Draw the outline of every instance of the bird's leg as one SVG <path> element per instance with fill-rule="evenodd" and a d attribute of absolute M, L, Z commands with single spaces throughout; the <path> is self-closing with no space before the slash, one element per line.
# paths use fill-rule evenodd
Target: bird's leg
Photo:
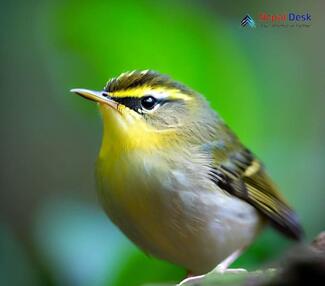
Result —
<path fill-rule="evenodd" d="M 225 273 L 231 273 L 246 272 L 247 270 L 242 268 L 232 269 L 228 269 L 229 266 L 240 256 L 243 251 L 243 248 L 239 249 L 234 252 L 220 263 L 210 272 Z"/>
<path fill-rule="evenodd" d="M 187 278 L 181 281 L 177 286 L 186 285 L 187 283 L 191 283 L 187 285 L 192 285 L 192 282 L 197 282 L 199 281 L 207 275 L 211 273 L 217 273 L 221 274 L 228 273 L 239 273 L 248 271 L 242 268 L 234 269 L 228 269 L 229 266 L 240 256 L 243 251 L 243 248 L 237 250 L 230 255 L 220 263 L 211 271 L 206 274 L 202 275 L 195 276 L 191 276 L 191 273 L 189 273 Z"/>

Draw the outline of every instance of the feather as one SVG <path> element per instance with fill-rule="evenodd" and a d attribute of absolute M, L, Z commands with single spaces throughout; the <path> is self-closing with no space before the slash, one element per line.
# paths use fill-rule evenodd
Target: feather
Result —
<path fill-rule="evenodd" d="M 260 161 L 256 159 L 254 155 L 249 150 L 239 143 L 239 142 L 234 136 L 231 140 L 232 142 L 226 150 L 217 148 L 215 143 L 211 144 L 212 148 L 210 150 L 212 157 L 210 176 L 212 181 L 225 191 L 253 205 L 270 223 L 274 227 L 290 238 L 297 240 L 302 238 L 303 232 L 295 213 L 285 201 L 274 185 L 269 177 L 266 173 Z"/>
<path fill-rule="evenodd" d="M 108 81 L 104 89 L 108 92 L 114 92 L 126 90 L 134 89 L 145 86 L 149 86 L 153 88 L 158 87 L 163 87 L 167 89 L 176 89 L 185 94 L 192 94 L 193 92 L 188 88 L 184 85 L 178 82 L 173 80 L 169 77 L 167 75 L 163 75 L 159 73 L 152 70 L 136 70 L 124 73 L 119 76 Z"/>

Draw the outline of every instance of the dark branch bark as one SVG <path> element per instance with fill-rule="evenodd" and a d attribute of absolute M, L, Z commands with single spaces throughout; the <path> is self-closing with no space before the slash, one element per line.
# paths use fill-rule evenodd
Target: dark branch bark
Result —
<path fill-rule="evenodd" d="M 294 248 L 284 255 L 282 259 L 273 265 L 277 268 L 273 269 L 268 269 L 244 273 L 227 273 L 223 274 L 215 273 L 210 273 L 203 278 L 197 281 L 188 282 L 183 286 L 281 286 L 320 285 L 325 285 L 325 232 L 322 232 L 316 237 L 310 245 L 299 246 Z M 150 286 L 158 286 L 157 284 Z"/>

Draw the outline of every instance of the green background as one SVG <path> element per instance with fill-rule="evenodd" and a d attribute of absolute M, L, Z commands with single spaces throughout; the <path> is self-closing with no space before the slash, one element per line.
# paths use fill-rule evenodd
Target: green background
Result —
<path fill-rule="evenodd" d="M 1 103 L 0 107 L 1 125 L 0 253 L 0 285 L 81 285 L 136 286 L 151 282 L 177 281 L 184 277 L 185 270 L 147 256 L 130 243 L 109 221 L 99 206 L 95 193 L 94 166 L 101 138 L 101 122 L 95 105 L 69 93 L 70 88 L 79 87 L 101 89 L 109 78 L 129 70 L 150 68 L 167 74 L 204 94 L 247 146 L 263 159 L 270 174 L 300 216 L 309 241 L 325 227 L 324 194 L 325 146 L 325 66 L 324 3 L 320 1 L 174 1 L 74 1 L 1 1 L 0 17 L 1 31 Z M 260 268 L 279 256 L 293 244 L 269 228 L 233 266 L 251 269 Z M 260 27 L 258 19 L 259 12 L 274 13 L 311 13 L 312 19 L 311 27 Z M 240 21 L 248 13 L 255 19 L 258 26 L 254 29 L 240 27 Z"/>

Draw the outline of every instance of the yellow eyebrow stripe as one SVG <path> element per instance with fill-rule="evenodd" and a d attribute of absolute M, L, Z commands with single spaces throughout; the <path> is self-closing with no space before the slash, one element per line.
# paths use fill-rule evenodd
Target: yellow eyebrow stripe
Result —
<path fill-rule="evenodd" d="M 140 98 L 147 95 L 151 95 L 159 99 L 163 99 L 163 98 L 176 100 L 179 99 L 186 100 L 184 101 L 192 100 L 191 96 L 188 95 L 181 92 L 180 90 L 176 89 L 167 89 L 163 87 L 157 87 L 153 88 L 149 86 L 142 86 L 140 87 L 134 88 L 116 91 L 109 94 L 113 97 L 129 97 Z"/>

